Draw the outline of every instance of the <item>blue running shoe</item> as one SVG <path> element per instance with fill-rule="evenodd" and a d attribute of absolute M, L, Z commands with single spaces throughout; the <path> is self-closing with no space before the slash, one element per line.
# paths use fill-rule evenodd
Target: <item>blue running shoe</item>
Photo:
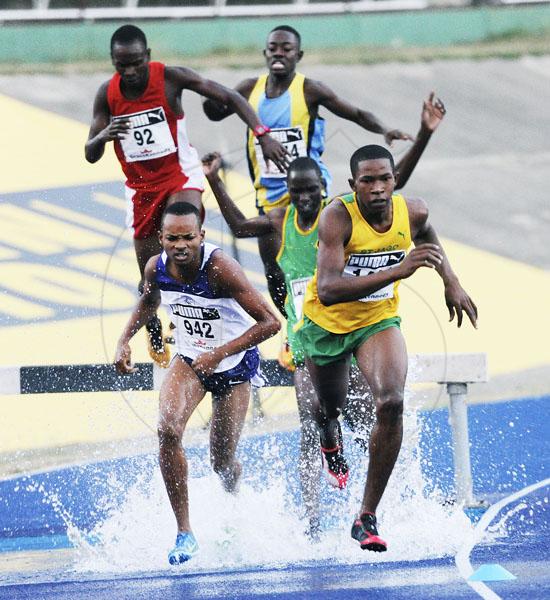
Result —
<path fill-rule="evenodd" d="M 197 554 L 199 550 L 198 544 L 194 536 L 191 532 L 180 532 L 177 536 L 174 549 L 168 554 L 168 560 L 171 565 L 176 565 L 181 564 L 187 561 Z"/>

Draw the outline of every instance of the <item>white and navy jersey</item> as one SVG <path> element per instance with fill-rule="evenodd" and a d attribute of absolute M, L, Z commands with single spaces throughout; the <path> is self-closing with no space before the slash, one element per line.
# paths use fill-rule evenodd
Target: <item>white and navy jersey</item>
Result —
<path fill-rule="evenodd" d="M 176 327 L 173 331 L 176 353 L 194 359 L 203 353 L 214 349 L 240 336 L 254 324 L 253 320 L 234 298 L 217 295 L 208 282 L 208 264 L 212 254 L 220 249 L 212 244 L 204 243 L 201 249 L 202 256 L 201 265 L 196 280 L 190 284 L 181 283 L 170 277 L 166 270 L 167 255 L 164 251 L 158 258 L 156 269 L 156 281 L 161 293 L 161 302 Z M 235 367 L 243 358 L 245 351 L 227 357 L 220 362 L 215 372 L 223 372 Z"/>

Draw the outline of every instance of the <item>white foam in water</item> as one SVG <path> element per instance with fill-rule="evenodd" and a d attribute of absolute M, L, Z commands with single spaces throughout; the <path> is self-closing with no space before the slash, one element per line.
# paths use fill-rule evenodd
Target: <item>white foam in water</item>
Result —
<path fill-rule="evenodd" d="M 293 564 L 307 561 L 328 560 L 349 563 L 418 560 L 454 555 L 458 549 L 472 534 L 472 524 L 459 506 L 443 506 L 436 493 L 425 498 L 418 446 L 419 427 L 415 413 L 408 411 L 406 415 L 404 441 L 399 458 L 377 513 L 382 537 L 388 541 L 389 550 L 382 554 L 362 551 L 350 535 L 351 523 L 360 504 L 366 470 L 366 459 L 351 472 L 348 502 L 323 503 L 324 514 L 334 511 L 334 527 L 324 533 L 320 544 L 311 545 L 304 536 L 305 525 L 293 503 L 288 500 L 288 491 L 283 477 L 273 471 L 268 477 L 269 483 L 260 489 L 245 478 L 237 496 L 225 494 L 215 474 L 189 480 L 192 528 L 200 546 L 200 553 L 182 569 L 194 570 Z M 137 483 L 128 490 L 124 503 L 91 533 L 99 539 L 99 543 L 89 544 L 84 536 L 73 526 L 68 534 L 79 552 L 75 567 L 78 571 L 97 572 L 119 572 L 173 570 L 167 563 L 167 555 L 175 540 L 175 522 L 158 467 L 151 481 Z M 258 469 L 268 468 L 270 461 L 259 456 Z M 353 442 L 348 438 L 346 442 L 348 449 Z"/>

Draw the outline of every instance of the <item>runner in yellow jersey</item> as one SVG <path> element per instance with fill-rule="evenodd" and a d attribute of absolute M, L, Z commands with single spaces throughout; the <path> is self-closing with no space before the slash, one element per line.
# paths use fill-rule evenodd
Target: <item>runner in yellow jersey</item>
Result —
<path fill-rule="evenodd" d="M 376 405 L 376 419 L 369 442 L 369 468 L 359 515 L 353 523 L 351 535 L 366 550 L 385 551 L 388 545 L 378 534 L 375 514 L 400 450 L 402 438 L 403 395 L 407 370 L 407 354 L 398 313 L 398 281 L 409 277 L 420 267 L 434 268 L 444 281 L 445 297 L 451 320 L 456 316 L 460 328 L 464 311 L 473 325 L 477 325 L 477 308 L 460 284 L 450 265 L 433 228 L 428 221 L 428 210 L 424 201 L 395 194 L 395 169 L 392 154 L 382 146 L 370 145 L 358 149 L 351 158 L 351 194 L 334 199 L 323 211 L 319 226 L 319 243 L 316 272 L 308 287 L 303 309 L 304 317 L 297 330 L 306 356 L 306 361 L 321 407 L 319 421 L 323 456 L 334 472 L 347 476 L 348 468 L 343 454 L 338 417 L 346 400 L 350 359 L 353 354 L 372 391 Z M 406 254 L 412 242 L 416 247 Z"/>
<path fill-rule="evenodd" d="M 222 162 L 219 153 L 211 153 L 202 158 L 204 171 L 223 216 L 236 237 L 241 238 L 277 233 L 281 240 L 276 259 L 284 274 L 287 293 L 285 305 L 287 322 L 288 356 L 293 369 L 300 425 L 300 450 L 299 473 L 305 512 L 309 522 L 307 533 L 311 539 L 317 539 L 320 528 L 320 498 L 319 469 L 321 464 L 319 448 L 319 429 L 316 416 L 318 404 L 304 360 L 304 353 L 293 327 L 302 317 L 303 293 L 315 270 L 320 212 L 324 205 L 322 194 L 324 184 L 322 171 L 312 157 L 299 157 L 290 164 L 287 173 L 287 186 L 291 204 L 285 208 L 276 208 L 265 214 L 247 219 L 229 195 L 219 175 Z M 397 165 L 396 189 L 403 187 L 408 180 L 432 135 L 445 115 L 445 108 L 441 100 L 432 92 L 422 105 L 420 128 L 413 144 Z M 371 402 L 365 407 L 365 394 L 369 392 L 363 379 L 355 366 L 350 373 L 351 383 L 344 417 L 363 449 L 368 445 L 369 431 L 374 419 L 374 408 Z M 346 476 L 329 470 L 330 466 L 325 460 L 323 465 L 328 482 L 335 487 L 344 487 Z M 355 410 L 355 402 L 362 402 L 361 408 L 368 408 L 367 412 Z"/>

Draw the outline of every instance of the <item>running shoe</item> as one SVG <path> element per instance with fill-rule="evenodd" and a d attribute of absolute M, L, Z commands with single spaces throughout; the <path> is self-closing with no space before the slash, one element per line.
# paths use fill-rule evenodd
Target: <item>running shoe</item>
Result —
<path fill-rule="evenodd" d="M 362 549 L 377 552 L 383 552 L 387 550 L 387 543 L 379 537 L 377 529 L 377 522 L 376 517 L 374 514 L 366 512 L 354 521 L 351 531 L 351 537 L 359 542 Z"/>
<path fill-rule="evenodd" d="M 291 372 L 294 372 L 296 368 L 294 361 L 292 352 L 288 343 L 288 340 L 285 340 L 280 349 L 277 359 L 280 366 Z"/>
<path fill-rule="evenodd" d="M 191 532 L 180 532 L 177 536 L 174 549 L 168 554 L 168 560 L 171 565 L 176 565 L 181 564 L 187 561 L 197 554 L 199 550 L 198 544 L 194 536 Z"/>
<path fill-rule="evenodd" d="M 148 351 L 151 358 L 162 368 L 167 368 L 170 363 L 170 350 L 166 345 L 163 337 L 161 320 L 155 316 L 148 322 L 146 326 L 148 345 Z"/>
<path fill-rule="evenodd" d="M 348 482 L 349 474 L 348 464 L 342 453 L 342 447 L 337 445 L 335 449 L 329 450 L 325 448 L 321 448 L 321 457 L 323 461 L 323 469 L 326 478 L 330 485 L 341 490 L 345 488 Z"/>
<path fill-rule="evenodd" d="M 325 477 L 331 486 L 342 490 L 346 487 L 349 475 L 349 470 L 347 462 L 343 454 L 343 438 L 339 422 L 336 422 L 338 430 L 338 443 L 336 447 L 328 449 L 321 446 L 322 467 Z"/>
<path fill-rule="evenodd" d="M 339 489 L 343 489 L 346 487 L 349 476 L 349 470 L 346 459 L 343 455 L 341 446 L 337 446 L 336 448 L 328 450 L 323 448 L 321 448 L 323 470 L 326 478 L 330 485 Z"/>

